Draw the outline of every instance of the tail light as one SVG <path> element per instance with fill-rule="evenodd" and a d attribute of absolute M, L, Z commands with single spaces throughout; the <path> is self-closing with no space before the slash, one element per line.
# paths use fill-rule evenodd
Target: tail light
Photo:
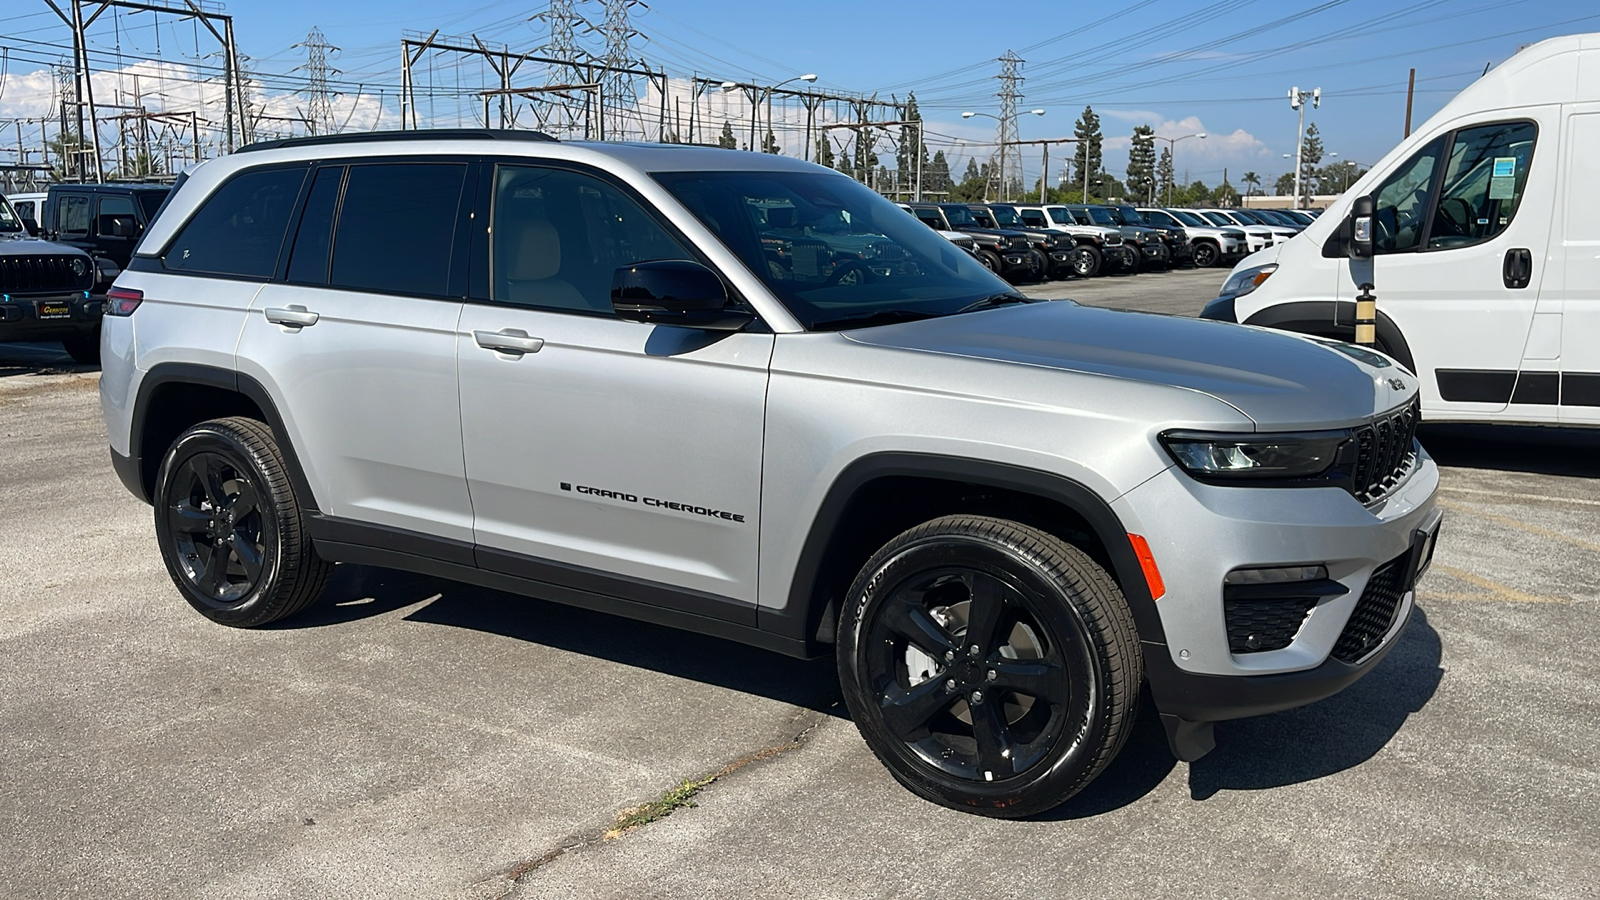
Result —
<path fill-rule="evenodd" d="M 143 295 L 142 291 L 133 289 L 113 287 L 106 294 L 108 303 L 105 314 L 117 316 L 130 316 L 138 307 L 142 303 Z"/>

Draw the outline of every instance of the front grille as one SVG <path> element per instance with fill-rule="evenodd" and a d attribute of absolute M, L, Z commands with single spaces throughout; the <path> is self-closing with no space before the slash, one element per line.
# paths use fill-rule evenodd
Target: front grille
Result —
<path fill-rule="evenodd" d="M 1332 657 L 1346 663 L 1354 664 L 1374 650 L 1393 624 L 1405 592 L 1404 582 L 1410 558 L 1409 551 L 1375 569 L 1331 653 Z"/>
<path fill-rule="evenodd" d="M 1117 234 L 1113 234 L 1105 236 L 1105 244 L 1112 246 L 1121 245 L 1123 241 L 1122 235 Z"/>
<path fill-rule="evenodd" d="M 10 256 L 0 253 L 0 293 L 16 294 L 62 292 L 89 289 L 91 275 L 87 261 L 82 258 L 68 255 L 20 255 Z M 81 275 L 74 273 L 72 264 L 76 258 L 85 273 Z"/>
<path fill-rule="evenodd" d="M 1410 406 L 1355 429 L 1354 438 L 1357 444 L 1357 457 L 1351 485 L 1352 493 L 1364 504 L 1376 502 L 1403 480 L 1416 461 L 1415 433 L 1420 416 L 1419 401 L 1414 401 Z"/>
<path fill-rule="evenodd" d="M 909 257 L 907 252 L 898 244 L 892 241 L 881 240 L 869 243 L 863 255 L 865 258 L 886 261 L 903 261 Z"/>
<path fill-rule="evenodd" d="M 1029 249 L 1029 243 L 1026 238 L 1019 237 L 1009 239 L 1006 244 L 1006 247 L 1011 250 L 1021 251 Z"/>
<path fill-rule="evenodd" d="M 1248 599 L 1224 599 L 1226 627 L 1231 651 L 1234 655 L 1283 649 L 1293 641 L 1310 611 L 1317 604 L 1319 597 L 1299 597 Z"/>

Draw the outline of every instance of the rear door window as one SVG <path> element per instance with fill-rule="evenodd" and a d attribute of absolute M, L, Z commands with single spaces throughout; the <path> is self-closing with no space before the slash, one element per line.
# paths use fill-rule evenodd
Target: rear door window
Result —
<path fill-rule="evenodd" d="M 67 194 L 62 196 L 58 204 L 57 217 L 57 230 L 61 237 L 87 237 L 89 226 L 89 199 L 86 195 L 76 194 Z"/>
<path fill-rule="evenodd" d="M 306 202 L 290 255 L 287 279 L 292 282 L 321 285 L 327 282 L 332 230 L 338 196 L 345 170 L 343 167 L 326 167 L 318 170 Z"/>
<path fill-rule="evenodd" d="M 302 167 L 247 171 L 236 176 L 219 188 L 181 229 L 162 259 L 166 269 L 262 280 L 269 279 L 275 270 L 287 226 L 307 171 Z"/>
<path fill-rule="evenodd" d="M 137 220 L 132 198 L 124 195 L 109 195 L 99 198 L 97 217 L 97 233 L 102 236 L 111 236 L 113 232 L 112 222 L 116 219 L 123 219 L 131 231 L 137 231 Z"/>
<path fill-rule="evenodd" d="M 451 259 L 457 236 L 456 222 L 467 171 L 465 163 L 414 163 L 358 165 L 351 166 L 336 224 L 329 282 L 333 286 L 372 292 L 444 297 L 448 291 Z"/>
<path fill-rule="evenodd" d="M 145 221 L 149 222 L 155 219 L 167 196 L 167 192 L 147 192 L 138 193 L 137 197 L 139 205 L 144 214 Z"/>

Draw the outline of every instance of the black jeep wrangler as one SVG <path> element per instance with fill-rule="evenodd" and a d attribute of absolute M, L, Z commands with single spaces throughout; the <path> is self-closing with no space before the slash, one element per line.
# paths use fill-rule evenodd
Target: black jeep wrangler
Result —
<path fill-rule="evenodd" d="M 94 262 L 87 252 L 30 237 L 9 204 L 0 197 L 0 342 L 61 341 L 68 353 L 79 363 L 91 364 L 99 361 L 100 318 L 104 307 L 103 299 L 92 297 L 90 291 L 94 283 Z"/>
<path fill-rule="evenodd" d="M 1040 280 L 1043 273 L 1028 236 L 1021 232 L 982 228 L 966 205 L 957 203 L 944 204 L 912 203 L 905 205 L 918 219 L 936 230 L 961 232 L 970 235 L 976 243 L 976 256 L 989 269 L 1014 284 Z"/>
<path fill-rule="evenodd" d="M 97 271 L 93 293 L 102 295 L 129 262 L 139 238 L 155 217 L 171 190 L 169 185 L 144 183 L 107 183 L 103 184 L 54 184 L 49 187 L 39 223 L 42 235 L 56 242 L 82 249 L 94 258 Z"/>

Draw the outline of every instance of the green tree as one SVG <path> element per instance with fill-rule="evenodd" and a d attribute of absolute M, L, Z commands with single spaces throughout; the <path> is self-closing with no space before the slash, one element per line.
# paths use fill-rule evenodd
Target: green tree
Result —
<path fill-rule="evenodd" d="M 773 132 L 769 130 L 766 134 L 762 146 L 762 152 L 775 155 L 781 155 L 781 150 L 779 147 Z"/>
<path fill-rule="evenodd" d="M 948 192 L 952 188 L 951 176 L 947 159 L 942 150 L 936 152 L 924 171 L 923 176 L 923 190 L 925 194 L 941 195 Z"/>
<path fill-rule="evenodd" d="M 879 165 L 878 155 L 872 151 L 877 139 L 871 128 L 853 128 L 854 135 L 853 174 L 858 181 L 866 184 L 869 174 Z"/>
<path fill-rule="evenodd" d="M 1211 189 L 1202 181 L 1198 179 L 1187 185 L 1175 186 L 1172 201 L 1173 206 L 1189 207 L 1210 205 L 1213 199 Z"/>
<path fill-rule="evenodd" d="M 1147 202 L 1155 187 L 1156 165 L 1157 160 L 1154 147 L 1153 128 L 1148 125 L 1139 125 L 1134 129 L 1128 159 L 1126 188 L 1132 199 L 1138 202 Z"/>
<path fill-rule="evenodd" d="M 1091 196 L 1104 200 L 1118 199 L 1125 200 L 1136 199 L 1131 197 L 1128 188 L 1119 180 L 1103 170 L 1099 173 L 1098 180 L 1091 176 Z M 1097 192 L 1095 184 L 1099 185 Z"/>
<path fill-rule="evenodd" d="M 817 137 L 816 142 L 814 161 L 819 165 L 829 168 L 835 167 L 835 155 L 826 133 Z"/>
<path fill-rule="evenodd" d="M 1282 174 L 1274 183 L 1275 196 L 1291 196 L 1294 192 L 1294 174 L 1292 171 Z"/>
<path fill-rule="evenodd" d="M 1102 145 L 1103 141 L 1100 120 L 1089 105 L 1075 123 L 1074 136 L 1078 141 L 1074 144 L 1073 183 L 1081 188 L 1085 183 L 1085 172 L 1089 173 L 1088 182 L 1088 194 L 1095 197 L 1100 187 L 1100 178 L 1103 167 Z"/>
<path fill-rule="evenodd" d="M 1342 160 L 1330 164 L 1318 170 L 1316 174 L 1316 192 L 1323 194 L 1341 194 L 1367 171 L 1358 164 L 1347 160 Z"/>
<path fill-rule="evenodd" d="M 719 147 L 727 149 L 736 149 L 738 146 L 738 141 L 732 129 L 731 122 L 725 121 L 717 142 Z"/>
<path fill-rule="evenodd" d="M 1324 153 L 1324 148 L 1315 122 L 1307 126 L 1301 149 L 1301 184 L 1302 198 L 1296 203 L 1309 206 L 1309 195 L 1314 191 L 1317 166 L 1321 163 Z"/>
<path fill-rule="evenodd" d="M 1156 188 L 1157 200 L 1161 202 L 1167 202 L 1164 198 L 1170 198 L 1174 184 L 1174 172 L 1171 145 L 1162 149 L 1159 161 L 1156 168 Z"/>
<path fill-rule="evenodd" d="M 949 199 L 954 201 L 971 202 L 982 200 L 988 187 L 991 166 L 987 163 L 980 165 L 975 158 L 969 157 L 968 164 L 961 182 L 951 188 Z"/>
<path fill-rule="evenodd" d="M 1242 181 L 1246 186 L 1246 197 L 1260 192 L 1261 178 L 1258 174 L 1253 171 L 1248 171 L 1242 177 Z"/>
<path fill-rule="evenodd" d="M 896 166 L 899 170 L 902 183 L 913 184 L 920 160 L 925 182 L 926 181 L 929 158 L 926 145 L 922 140 L 922 118 L 913 92 L 909 95 L 900 117 L 902 121 L 919 123 L 915 125 L 900 126 L 901 138 L 896 151 Z"/>
<path fill-rule="evenodd" d="M 1231 208 L 1240 206 L 1240 196 L 1236 189 L 1225 180 L 1212 193 L 1211 202 L 1223 207 Z"/>

